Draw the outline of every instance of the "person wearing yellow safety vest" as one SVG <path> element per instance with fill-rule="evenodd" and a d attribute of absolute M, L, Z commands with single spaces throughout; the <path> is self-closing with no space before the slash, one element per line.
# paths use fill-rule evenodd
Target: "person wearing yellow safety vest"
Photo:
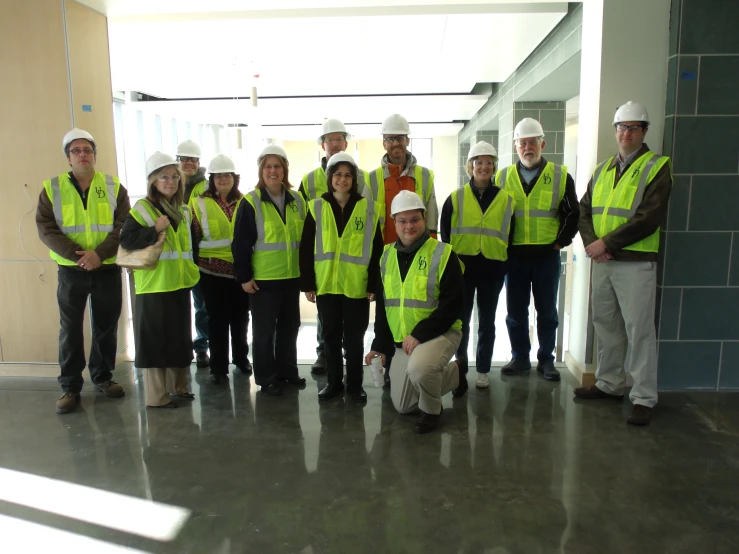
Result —
<path fill-rule="evenodd" d="M 638 102 L 629 101 L 617 109 L 613 122 L 618 149 L 618 154 L 598 164 L 581 200 L 579 227 L 586 253 L 593 260 L 591 286 L 593 323 L 598 341 L 598 361 L 595 385 L 575 388 L 575 397 L 582 399 L 623 399 L 626 370 L 634 380 L 629 396 L 634 407 L 627 421 L 637 426 L 650 424 L 653 407 L 657 404 L 657 355 L 655 326 L 656 278 L 661 223 L 665 218 L 672 185 L 671 162 L 669 158 L 652 152 L 644 141 L 650 122 L 646 108 Z"/>
<path fill-rule="evenodd" d="M 395 407 L 401 414 L 421 409 L 421 417 L 416 421 L 415 432 L 428 433 L 438 426 L 442 410 L 441 397 L 458 386 L 459 376 L 456 362 L 449 362 L 460 344 L 462 323 L 460 319 L 464 293 L 462 267 L 451 246 L 433 239 L 426 228 L 425 219 L 426 205 L 418 195 L 409 191 L 402 191 L 392 200 L 391 215 L 399 238 L 395 244 L 386 245 L 380 263 L 382 289 L 376 298 L 375 335 L 371 350 L 365 357 L 366 364 L 379 355 L 385 365 L 392 354 L 390 367 L 391 397 Z"/>
<path fill-rule="evenodd" d="M 178 143 L 176 157 L 182 171 L 186 177 L 184 192 L 184 202 L 190 206 L 192 211 L 191 199 L 201 195 L 207 188 L 208 182 L 205 176 L 205 167 L 200 166 L 201 151 L 200 146 L 195 142 L 189 139 Z M 195 313 L 195 323 L 196 337 L 193 342 L 197 367 L 209 367 L 208 349 L 209 345 L 208 328 L 208 315 L 199 282 L 192 289 L 192 296 Z"/>
<path fill-rule="evenodd" d="M 229 360 L 229 335 L 233 363 L 243 374 L 252 375 L 252 368 L 248 356 L 247 336 L 249 319 L 249 296 L 234 279 L 233 258 L 231 248 L 238 206 L 244 199 L 238 188 L 240 176 L 235 173 L 235 165 L 227 155 L 219 154 L 210 161 L 208 188 L 200 195 L 191 199 L 190 205 L 193 216 L 192 233 L 195 259 L 200 272 L 200 284 L 208 315 L 208 332 L 210 347 L 210 379 L 213 384 L 219 384 L 227 380 Z"/>
<path fill-rule="evenodd" d="M 378 204 L 359 195 L 357 176 L 359 170 L 353 157 L 341 151 L 331 157 L 326 168 L 330 190 L 317 199 L 310 201 L 302 236 L 300 250 L 301 288 L 309 301 L 317 304 L 319 317 L 323 323 L 323 334 L 328 372 L 328 384 L 318 394 L 319 400 L 329 400 L 344 392 L 342 342 L 346 349 L 346 390 L 356 402 L 365 403 L 368 397 L 362 387 L 363 368 L 362 364 L 364 337 L 369 321 L 369 302 L 374 300 L 379 287 L 379 260 L 383 249 L 382 234 L 379 224 Z"/>
<path fill-rule="evenodd" d="M 505 280 L 507 308 L 506 320 L 513 358 L 500 370 L 503 375 L 517 375 L 531 370 L 530 354 L 529 315 L 530 298 L 533 292 L 539 344 L 537 370 L 546 380 L 559 381 L 560 375 L 554 364 L 554 353 L 556 345 L 556 334 L 559 323 L 557 303 L 561 266 L 560 250 L 570 244 L 576 234 L 579 209 L 574 181 L 564 166 L 546 160 L 542 155 L 546 142 L 541 124 L 534 119 L 524 118 L 514 128 L 514 142 L 520 162 L 497 171 L 495 184 L 514 195 L 516 224 L 512 242 L 508 250 L 507 274 Z"/>
<path fill-rule="evenodd" d="M 303 176 L 299 190 L 307 203 L 313 200 L 321 198 L 325 193 L 330 191 L 327 181 L 326 171 L 328 162 L 334 154 L 346 151 L 351 136 L 342 122 L 337 119 L 330 118 L 325 120 L 322 126 L 321 135 L 317 138 L 317 142 L 325 152 L 325 156 L 321 160 L 321 165 Z M 321 374 L 326 372 L 326 363 L 324 341 L 322 335 L 322 323 L 320 314 L 318 314 L 317 325 L 317 358 L 311 369 L 313 374 Z M 358 190 L 361 195 L 371 199 L 371 192 L 368 185 L 369 181 L 369 173 L 360 169 L 357 174 L 358 184 Z"/>
<path fill-rule="evenodd" d="M 57 296 L 60 314 L 59 361 L 61 371 L 58 381 L 64 393 L 56 402 L 56 413 L 72 412 L 79 403 L 83 380 L 82 373 L 86 365 L 83 332 L 85 309 L 89 297 L 92 322 L 92 344 L 88 367 L 95 389 L 110 397 L 122 397 L 126 391 L 112 379 L 117 347 L 117 329 L 122 303 L 121 270 L 115 263 L 120 231 L 130 207 L 127 191 L 117 177 L 95 171 L 97 144 L 88 132 L 75 128 L 64 136 L 62 146 L 71 170 L 45 181 L 38 202 L 36 221 L 39 237 L 50 250 L 50 256 L 58 265 L 58 279 Z"/>
<path fill-rule="evenodd" d="M 306 380 L 298 376 L 297 357 L 297 339 L 300 326 L 299 245 L 307 209 L 303 198 L 289 183 L 289 163 L 285 151 L 277 145 L 267 145 L 258 157 L 258 182 L 254 191 L 246 194 L 238 210 L 232 246 L 235 279 L 250 296 L 249 302 L 252 316 L 254 376 L 263 393 L 277 397 L 283 394 L 280 382 L 303 386 Z"/>
<path fill-rule="evenodd" d="M 192 348 L 190 289 L 198 282 L 199 273 L 193 259 L 191 228 L 191 211 L 184 202 L 184 175 L 173 157 L 161 152 L 156 152 L 146 160 L 147 196 L 137 202 L 131 210 L 121 232 L 121 247 L 131 250 L 143 249 L 155 243 L 161 233 L 166 237 L 156 268 L 134 270 L 135 293 L 134 327 L 135 347 L 135 366 L 143 371 L 146 407 L 155 408 L 176 408 L 178 404 L 170 398 L 170 394 L 185 401 L 195 398 L 187 389 Z M 173 387 L 168 390 L 168 382 Z"/>
<path fill-rule="evenodd" d="M 481 141 L 470 147 L 466 169 L 470 180 L 465 186 L 454 191 L 446 201 L 442 209 L 440 228 L 442 241 L 451 244 L 464 267 L 464 308 L 462 314 L 462 338 L 456 356 L 460 377 L 459 387 L 451 392 L 456 397 L 461 397 L 467 390 L 468 357 L 467 353 L 470 334 L 470 321 L 477 291 L 478 323 L 478 339 L 476 352 L 477 388 L 487 388 L 489 384 L 488 373 L 490 372 L 495 338 L 495 318 L 498 301 L 505 279 L 508 246 L 515 232 L 514 220 L 515 202 L 512 195 L 494 185 L 493 180 L 496 172 L 497 152 L 491 144 Z"/>

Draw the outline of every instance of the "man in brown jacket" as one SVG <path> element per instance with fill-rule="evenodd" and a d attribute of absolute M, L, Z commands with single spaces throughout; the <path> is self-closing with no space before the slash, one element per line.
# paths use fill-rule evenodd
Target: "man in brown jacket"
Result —
<path fill-rule="evenodd" d="M 126 393 L 112 378 L 117 348 L 117 326 L 122 304 L 122 285 L 120 268 L 115 263 L 121 228 L 130 209 L 128 194 L 118 178 L 95 171 L 96 145 L 92 136 L 84 130 L 74 129 L 63 138 L 63 149 L 72 170 L 45 181 L 38 203 L 36 221 L 40 239 L 50 250 L 50 256 L 58 263 L 58 283 L 57 296 L 60 314 L 59 359 L 61 373 L 58 379 L 64 393 L 55 404 L 57 413 L 69 413 L 79 404 L 85 365 L 83 322 L 88 296 L 90 300 L 92 345 L 88 366 L 95 389 L 110 397 L 122 397 Z"/>
<path fill-rule="evenodd" d="M 592 299 L 593 321 L 598 340 L 598 363 L 595 386 L 575 388 L 575 397 L 582 399 L 622 399 L 625 383 L 625 372 L 629 371 L 634 383 L 629 396 L 634 406 L 627 423 L 646 426 L 651 420 L 652 409 L 657 402 L 657 359 L 655 321 L 656 273 L 660 225 L 665 216 L 672 184 L 670 159 L 651 152 L 644 142 L 650 119 L 644 106 L 630 101 L 618 108 L 613 121 L 619 153 L 597 166 L 580 203 L 579 229 L 587 254 L 594 263 L 592 270 Z"/>

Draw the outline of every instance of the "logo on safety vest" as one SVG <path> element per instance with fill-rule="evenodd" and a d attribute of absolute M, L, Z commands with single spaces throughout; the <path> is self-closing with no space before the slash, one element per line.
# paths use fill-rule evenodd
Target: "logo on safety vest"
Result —
<path fill-rule="evenodd" d="M 105 190 L 101 187 L 95 187 L 95 191 L 99 199 L 100 198 L 104 198 L 105 194 Z"/>
<path fill-rule="evenodd" d="M 425 256 L 419 256 L 418 267 L 419 270 L 422 271 L 426 269 L 428 265 L 427 261 Z"/>
<path fill-rule="evenodd" d="M 355 217 L 354 223 L 357 231 L 360 231 L 364 229 L 364 223 L 361 217 Z"/>
<path fill-rule="evenodd" d="M 296 213 L 298 212 L 298 208 L 297 205 L 293 202 L 289 204 L 290 207 L 293 212 Z"/>
<path fill-rule="evenodd" d="M 632 174 L 632 179 L 637 177 L 638 176 L 640 172 L 639 168 L 635 168 Z"/>
<path fill-rule="evenodd" d="M 547 174 L 544 174 L 543 177 L 543 183 L 547 185 L 551 183 L 552 181 L 551 177 Z"/>

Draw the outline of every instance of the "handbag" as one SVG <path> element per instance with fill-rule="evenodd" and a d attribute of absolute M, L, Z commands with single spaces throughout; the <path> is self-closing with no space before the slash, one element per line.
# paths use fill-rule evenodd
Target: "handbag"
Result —
<path fill-rule="evenodd" d="M 119 245 L 116 257 L 116 263 L 118 266 L 130 269 L 149 270 L 155 269 L 163 249 L 164 242 L 166 241 L 166 232 L 162 231 L 158 235 L 157 241 L 154 244 L 142 249 L 130 250 L 123 248 Z"/>

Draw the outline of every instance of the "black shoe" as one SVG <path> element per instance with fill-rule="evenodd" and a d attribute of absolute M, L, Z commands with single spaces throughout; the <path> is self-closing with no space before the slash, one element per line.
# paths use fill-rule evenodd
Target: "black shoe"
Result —
<path fill-rule="evenodd" d="M 310 371 L 314 374 L 322 374 L 326 373 L 327 369 L 325 356 L 319 355 L 315 362 L 313 364 Z"/>
<path fill-rule="evenodd" d="M 415 424 L 414 431 L 420 434 L 425 434 L 430 432 L 434 430 L 438 427 L 441 414 L 443 412 L 443 408 L 442 411 L 437 415 L 429 414 L 421 411 L 421 415 L 422 414 Z"/>
<path fill-rule="evenodd" d="M 210 374 L 210 380 L 212 384 L 217 385 L 225 383 L 227 383 L 228 379 L 228 375 L 226 374 Z"/>
<path fill-rule="evenodd" d="M 294 377 L 284 378 L 278 377 L 275 379 L 279 382 L 299 386 L 306 386 L 306 379 L 298 376 Z"/>
<path fill-rule="evenodd" d="M 365 391 L 361 386 L 357 389 L 352 389 L 351 391 L 347 391 L 347 394 L 350 395 L 353 400 L 358 403 L 367 403 L 367 395 Z"/>
<path fill-rule="evenodd" d="M 553 361 L 546 361 L 544 362 L 539 362 L 537 365 L 537 372 L 541 373 L 546 380 L 555 381 L 560 381 L 560 373 L 554 366 Z"/>
<path fill-rule="evenodd" d="M 261 387 L 260 392 L 264 393 L 271 396 L 280 396 L 284 394 L 281 388 L 276 384 L 273 383 L 269 385 Z"/>
<path fill-rule="evenodd" d="M 207 351 L 201 351 L 196 353 L 196 364 L 198 368 L 202 368 L 209 367 L 210 359 Z"/>
<path fill-rule="evenodd" d="M 452 390 L 452 395 L 456 398 L 463 396 L 467 391 L 469 387 L 467 380 L 468 363 L 467 360 L 456 360 L 458 368 L 459 383 L 457 388 Z"/>
<path fill-rule="evenodd" d="M 339 396 L 343 393 L 344 389 L 344 385 L 328 385 L 318 392 L 318 400 L 328 400 Z"/>
<path fill-rule="evenodd" d="M 531 369 L 531 364 L 529 360 L 525 358 L 514 358 L 509 362 L 502 367 L 501 372 L 504 375 L 508 375 L 508 376 L 521 374 Z"/>
<path fill-rule="evenodd" d="M 251 363 L 247 358 L 245 362 L 241 363 L 233 363 L 241 373 L 250 377 L 253 373 L 253 368 Z"/>

